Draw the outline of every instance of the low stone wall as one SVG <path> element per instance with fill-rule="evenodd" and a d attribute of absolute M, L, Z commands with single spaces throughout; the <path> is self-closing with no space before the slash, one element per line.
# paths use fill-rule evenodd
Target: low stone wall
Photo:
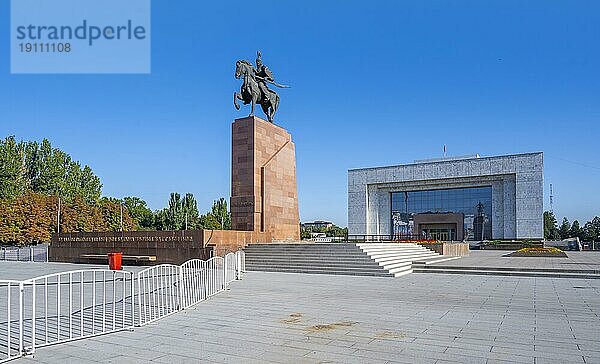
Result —
<path fill-rule="evenodd" d="M 111 252 L 120 252 L 128 256 L 151 256 L 156 257 L 156 261 L 138 261 L 137 264 L 180 264 L 193 257 L 203 259 L 208 259 L 212 251 L 202 243 L 202 230 L 189 230 L 187 231 L 150 231 L 116 232 L 68 233 L 54 234 L 48 251 L 49 261 L 56 262 L 83 263 L 106 263 L 108 258 L 85 257 L 89 255 L 105 256 Z M 136 264 L 134 261 L 124 260 L 124 264 Z"/>
<path fill-rule="evenodd" d="M 419 244 L 440 254 L 448 256 L 469 256 L 469 243 L 448 243 L 442 242 L 444 243 L 435 243 Z"/>
<path fill-rule="evenodd" d="M 216 230 L 188 230 L 184 231 L 143 231 L 121 232 L 69 233 L 53 234 L 52 241 L 48 250 L 49 261 L 56 262 L 83 263 L 107 263 L 107 253 L 114 252 L 120 252 L 127 256 L 157 257 L 155 261 L 139 260 L 141 261 L 124 260 L 124 264 L 128 265 L 137 264 L 143 265 L 166 264 L 181 264 L 190 259 L 208 259 L 212 256 L 223 256 L 229 252 L 233 252 L 253 243 L 267 243 L 272 241 L 270 234 L 250 231 Z M 89 257 L 89 255 L 101 256 L 103 257 Z"/>
<path fill-rule="evenodd" d="M 271 235 L 267 232 L 240 231 L 236 230 L 202 230 L 203 234 L 203 239 L 204 245 L 213 248 L 213 255 L 223 256 L 230 252 L 234 252 L 245 247 L 246 245 L 254 243 L 268 243 L 272 241 Z"/>

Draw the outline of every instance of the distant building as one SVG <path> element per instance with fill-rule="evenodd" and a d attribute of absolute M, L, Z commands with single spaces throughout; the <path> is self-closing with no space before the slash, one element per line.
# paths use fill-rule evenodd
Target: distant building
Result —
<path fill-rule="evenodd" d="M 317 220 L 316 221 L 303 223 L 302 225 L 304 228 L 311 229 L 316 229 L 314 228 L 321 229 L 325 229 L 333 227 L 334 225 L 332 222 Z"/>
<path fill-rule="evenodd" d="M 535 239 L 543 238 L 543 152 L 490 157 L 470 156 L 418 161 L 412 164 L 385 167 L 354 169 L 348 171 L 348 235 L 427 236 L 433 239 L 444 240 Z"/>

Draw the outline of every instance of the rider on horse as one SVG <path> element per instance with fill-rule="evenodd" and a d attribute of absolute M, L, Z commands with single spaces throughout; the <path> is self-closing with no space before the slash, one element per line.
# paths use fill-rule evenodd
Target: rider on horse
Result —
<path fill-rule="evenodd" d="M 236 70 L 235 75 L 236 79 L 243 78 L 243 83 L 240 90 L 240 93 L 234 92 L 234 106 L 239 110 L 238 99 L 245 104 L 251 104 L 252 106 L 250 115 L 254 115 L 254 106 L 257 104 L 261 106 L 269 121 L 273 122 L 274 115 L 278 107 L 280 98 L 278 94 L 267 86 L 268 83 L 280 88 L 289 88 L 289 86 L 278 84 L 274 79 L 273 73 L 262 62 L 260 51 L 257 51 L 256 67 L 246 60 L 238 60 L 236 63 Z"/>
<path fill-rule="evenodd" d="M 256 65 L 255 74 L 255 78 L 259 85 L 263 99 L 268 99 L 268 95 L 274 91 L 268 88 L 266 82 L 274 83 L 274 77 L 272 73 L 267 66 L 263 64 L 261 57 L 261 52 L 257 51 Z"/>

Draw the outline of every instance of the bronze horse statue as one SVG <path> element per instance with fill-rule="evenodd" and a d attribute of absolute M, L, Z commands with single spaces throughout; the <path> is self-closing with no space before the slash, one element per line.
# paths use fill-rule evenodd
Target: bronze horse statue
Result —
<path fill-rule="evenodd" d="M 245 60 L 238 60 L 236 64 L 235 79 L 243 78 L 243 82 L 239 93 L 234 91 L 234 105 L 239 111 L 240 107 L 237 101 L 242 101 L 244 105 L 251 104 L 251 111 L 249 116 L 253 116 L 255 104 L 261 105 L 263 111 L 267 117 L 269 122 L 273 122 L 275 114 L 278 108 L 280 99 L 279 95 L 274 91 L 270 89 L 266 86 L 266 81 L 280 87 L 287 87 L 278 84 L 266 78 L 260 76 L 255 67 L 249 62 Z"/>

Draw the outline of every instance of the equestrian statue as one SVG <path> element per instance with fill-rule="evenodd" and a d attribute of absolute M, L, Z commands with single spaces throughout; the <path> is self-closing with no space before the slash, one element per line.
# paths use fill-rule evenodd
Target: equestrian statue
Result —
<path fill-rule="evenodd" d="M 278 94 L 267 86 L 268 83 L 280 88 L 289 88 L 289 86 L 283 85 L 276 83 L 273 74 L 266 65 L 263 64 L 260 51 L 257 51 L 256 66 L 245 60 L 237 60 L 236 65 L 235 78 L 238 79 L 242 78 L 243 82 L 239 93 L 234 91 L 234 105 L 239 111 L 240 107 L 237 101 L 242 101 L 244 105 L 251 104 L 251 111 L 249 116 L 253 116 L 255 104 L 261 105 L 263 111 L 267 117 L 269 122 L 273 123 L 274 117 L 279 105 L 280 98 Z"/>

